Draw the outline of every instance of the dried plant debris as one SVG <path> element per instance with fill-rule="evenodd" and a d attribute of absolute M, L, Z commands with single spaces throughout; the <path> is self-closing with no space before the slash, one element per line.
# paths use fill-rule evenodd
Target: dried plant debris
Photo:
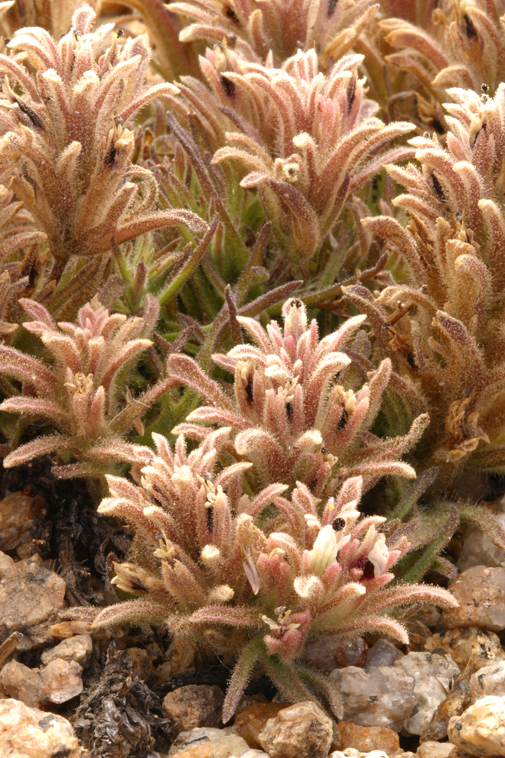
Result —
<path fill-rule="evenodd" d="M 120 649 L 113 638 L 109 643 L 106 653 L 96 654 L 92 661 L 85 690 L 80 703 L 71 720 L 78 737 L 93 755 L 102 758 L 154 758 L 157 751 L 167 752 L 171 741 L 171 724 L 161 714 L 161 698 L 133 673 L 132 660 L 128 653 Z"/>

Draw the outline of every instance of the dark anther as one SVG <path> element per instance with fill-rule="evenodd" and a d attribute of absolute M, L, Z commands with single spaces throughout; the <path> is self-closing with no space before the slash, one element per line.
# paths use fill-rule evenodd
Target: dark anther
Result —
<path fill-rule="evenodd" d="M 481 86 L 481 90 L 483 94 L 488 94 L 490 88 L 488 84 L 484 83 L 482 83 Z"/>
<path fill-rule="evenodd" d="M 288 421 L 291 422 L 293 417 L 293 407 L 291 402 L 287 402 L 289 403 L 286 403 L 286 412 Z"/>
<path fill-rule="evenodd" d="M 246 385 L 245 386 L 245 392 L 249 403 L 253 404 L 253 379 L 251 374 L 249 374 Z"/>
<path fill-rule="evenodd" d="M 436 175 L 432 173 L 431 177 L 434 189 L 440 200 L 443 202 L 446 200 L 444 191 L 440 182 Z"/>
<path fill-rule="evenodd" d="M 367 560 L 363 569 L 362 579 L 366 580 L 370 580 L 374 578 L 375 576 L 375 568 L 372 562 L 368 560 Z"/>
<path fill-rule="evenodd" d="M 226 17 L 236 23 L 239 23 L 239 20 L 233 9 L 229 6 L 227 5 L 225 6 L 224 7 L 224 13 Z"/>
<path fill-rule="evenodd" d="M 124 36 L 124 31 L 122 29 L 118 28 L 116 31 L 117 37 L 120 38 Z"/>
<path fill-rule="evenodd" d="M 210 532 L 214 531 L 213 530 L 214 524 L 214 512 L 212 507 L 207 505 L 206 509 L 207 527 Z"/>
<path fill-rule="evenodd" d="M 342 411 L 342 415 L 339 420 L 336 427 L 337 431 L 338 431 L 342 430 L 345 426 L 348 420 L 348 414 L 345 408 L 343 408 Z"/>
<path fill-rule="evenodd" d="M 345 526 L 345 521 L 342 517 L 338 517 L 333 521 L 332 526 L 335 531 L 341 531 Z"/>
<path fill-rule="evenodd" d="M 328 0 L 327 12 L 327 16 L 331 16 L 334 12 L 338 3 L 338 0 Z"/>
<path fill-rule="evenodd" d="M 223 88 L 225 92 L 228 97 L 234 97 L 236 91 L 235 84 L 230 79 L 223 75 L 220 75 L 220 81 Z"/>
<path fill-rule="evenodd" d="M 324 446 L 321 448 L 321 452 L 323 455 L 327 455 L 329 451 L 327 450 L 329 449 Z"/>
<path fill-rule="evenodd" d="M 114 146 L 111 146 L 111 148 L 106 156 L 104 160 L 104 164 L 107 165 L 112 165 L 114 162 L 116 155 L 116 150 Z"/>
<path fill-rule="evenodd" d="M 301 309 L 303 305 L 302 301 L 296 298 L 293 298 L 291 301 L 291 306 L 293 306 L 299 309 L 300 307 Z"/>
<path fill-rule="evenodd" d="M 455 213 L 455 219 L 457 222 L 461 222 L 463 217 L 463 216 L 462 212 L 459 211 Z"/>
<path fill-rule="evenodd" d="M 465 12 L 463 19 L 465 23 L 465 32 L 468 38 L 476 39 L 478 35 L 474 25 L 470 17 Z"/>
<path fill-rule="evenodd" d="M 32 124 L 35 128 L 42 131 L 44 130 L 44 126 L 42 121 L 36 112 L 22 100 L 16 97 L 15 101 L 18 105 L 21 111 L 28 117 Z"/>
<path fill-rule="evenodd" d="M 348 113 L 350 112 L 355 99 L 356 91 L 356 78 L 352 78 L 350 83 L 347 89 L 347 109 Z"/>

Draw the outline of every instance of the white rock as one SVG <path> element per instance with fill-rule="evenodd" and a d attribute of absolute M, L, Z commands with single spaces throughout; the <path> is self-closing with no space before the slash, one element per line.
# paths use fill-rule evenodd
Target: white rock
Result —
<path fill-rule="evenodd" d="M 41 655 L 41 662 L 45 665 L 58 658 L 69 661 L 73 660 L 85 667 L 89 659 L 93 649 L 92 637 L 88 634 L 80 634 L 66 639 L 54 647 L 44 650 Z"/>
<path fill-rule="evenodd" d="M 447 758 L 454 749 L 454 744 L 447 742 L 442 743 L 434 741 L 426 741 L 419 746 L 416 754 L 416 758 Z"/>
<path fill-rule="evenodd" d="M 496 758 L 500 756 L 505 756 L 505 697 L 487 696 L 476 702 L 460 715 L 450 719 L 448 727 L 448 738 L 458 748 L 474 756 Z"/>
<path fill-rule="evenodd" d="M 449 655 L 426 652 L 412 652 L 395 662 L 394 666 L 400 669 L 415 679 L 414 691 L 417 701 L 410 715 L 404 722 L 404 729 L 411 734 L 420 735 L 429 724 L 436 709 L 447 698 L 447 692 L 452 688 L 455 677 L 459 675 L 460 669 Z"/>
<path fill-rule="evenodd" d="M 173 756 L 199 746 L 210 743 L 212 746 L 212 754 L 213 758 L 229 758 L 232 756 L 242 756 L 249 748 L 248 744 L 242 738 L 238 736 L 234 727 L 227 727 L 223 729 L 219 729 L 211 727 L 199 727 L 179 734 L 169 750 L 168 756 Z"/>
<path fill-rule="evenodd" d="M 383 667 L 372 667 L 366 670 L 351 666 L 343 669 L 336 669 L 329 675 L 338 685 L 342 698 L 344 710 L 344 720 L 353 722 L 363 726 L 378 726 L 387 727 L 398 732 L 402 730 L 404 722 L 410 715 L 416 703 L 416 696 L 414 692 L 415 681 L 413 677 L 395 666 Z"/>
<path fill-rule="evenodd" d="M 505 661 L 500 661 L 492 665 L 481 668 L 471 676 L 469 684 L 473 703 L 484 697 L 489 695 L 493 695 L 502 697 L 505 696 Z"/>
<path fill-rule="evenodd" d="M 64 703 L 82 693 L 83 689 L 83 682 L 81 677 L 82 671 L 82 667 L 75 661 L 68 661 L 61 659 L 55 659 L 48 664 L 42 671 L 42 680 L 43 684 L 42 691 L 49 701 L 58 704 Z"/>
<path fill-rule="evenodd" d="M 43 684 L 40 669 L 36 668 L 32 669 L 13 659 L 3 666 L 0 672 L 0 683 L 5 693 L 11 697 L 22 702 L 29 707 L 39 708 L 48 700 L 42 692 Z"/>
<path fill-rule="evenodd" d="M 73 729 L 69 722 L 61 716 L 51 713 L 47 713 L 34 708 L 30 708 L 21 702 L 10 698 L 0 701 L 0 757 L 5 758 L 53 758 L 58 755 L 67 758 L 80 758 L 81 750 Z"/>
<path fill-rule="evenodd" d="M 273 758 L 326 758 L 329 752 L 333 736 L 333 728 L 332 721 L 317 704 L 311 701 L 307 701 L 294 704 L 280 711 L 275 717 L 268 719 L 265 726 L 258 736 L 258 741 L 263 749 Z"/>

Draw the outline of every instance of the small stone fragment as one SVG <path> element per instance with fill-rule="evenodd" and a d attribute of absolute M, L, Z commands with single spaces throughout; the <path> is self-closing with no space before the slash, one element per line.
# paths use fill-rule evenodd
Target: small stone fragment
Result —
<path fill-rule="evenodd" d="M 335 751 L 330 754 L 329 758 L 389 758 L 385 752 L 381 750 L 373 750 L 370 752 L 361 752 L 352 748 L 347 748 L 344 750 L 339 750 Z M 397 754 L 396 758 L 403 758 Z"/>
<path fill-rule="evenodd" d="M 459 668 L 469 675 L 494 661 L 505 660 L 505 653 L 502 648 L 499 637 L 494 633 L 474 627 L 463 629 L 449 629 L 443 634 L 434 634 L 428 642 L 426 649 L 431 651 L 440 647 L 447 650 Z"/>
<path fill-rule="evenodd" d="M 0 700 L 0 755 L 10 758 L 59 758 L 63 756 L 67 758 L 80 758 L 81 754 L 77 738 L 70 723 L 61 716 L 51 713 L 46 713 L 37 709 L 27 707 L 24 703 L 10 698 L 5 700 Z"/>
<path fill-rule="evenodd" d="M 365 641 L 360 638 L 353 640 L 339 640 L 332 637 L 323 637 L 308 642 L 304 650 L 304 663 L 327 673 L 329 673 L 336 668 L 342 668 L 351 665 L 361 667 L 365 664 L 368 647 Z"/>
<path fill-rule="evenodd" d="M 34 513 L 34 498 L 21 492 L 16 492 L 8 495 L 0 501 L 0 550 L 5 551 L 10 551 L 14 550 L 23 542 L 28 542 L 34 535 L 34 526 L 35 522 Z"/>
<path fill-rule="evenodd" d="M 475 566 L 465 571 L 449 585 L 449 589 L 459 603 L 458 607 L 445 610 L 442 615 L 442 624 L 448 628 L 461 628 L 475 626 L 491 631 L 498 632 L 505 629 L 505 568 L 499 567 L 489 568 L 485 566 Z"/>
<path fill-rule="evenodd" d="M 505 567 L 505 551 L 495 546 L 483 532 L 475 526 L 471 526 L 467 531 L 464 538 L 457 565 L 461 573 L 472 567 L 477 566 L 497 567 L 500 566 Z M 501 527 L 505 529 L 505 512 L 495 514 L 496 520 L 500 523 Z"/>
<path fill-rule="evenodd" d="M 446 742 L 443 743 L 434 741 L 426 741 L 418 749 L 416 754 L 417 758 L 448 758 L 454 747 L 452 743 Z"/>
<path fill-rule="evenodd" d="M 22 632 L 23 637 L 18 646 L 18 651 L 24 651 L 44 644 L 50 637 L 49 627 L 57 618 L 58 611 L 63 605 L 66 586 L 64 580 L 56 573 L 45 568 L 37 557 L 15 562 L 7 555 L 0 553 L 0 617 L 5 636 L 14 631 Z"/>
<path fill-rule="evenodd" d="M 188 685 L 176 689 L 165 696 L 162 708 L 164 715 L 172 720 L 174 731 L 178 734 L 197 727 L 217 727 L 221 721 L 221 714 L 224 698 L 222 690 L 216 685 Z"/>
<path fill-rule="evenodd" d="M 341 721 L 338 725 L 338 729 L 341 739 L 341 749 L 352 747 L 360 751 L 365 752 L 376 750 L 382 750 L 388 755 L 393 755 L 399 748 L 399 738 L 397 733 L 390 729 L 378 726 L 366 727 L 355 724 L 351 722 Z"/>
<path fill-rule="evenodd" d="M 469 684 L 471 692 L 472 702 L 475 702 L 488 695 L 493 695 L 501 697 L 505 697 L 505 661 L 500 661 L 495 664 L 482 668 L 471 676 Z"/>
<path fill-rule="evenodd" d="M 366 659 L 365 668 L 392 666 L 395 662 L 397 660 L 403 657 L 404 655 L 391 641 L 385 638 L 381 638 L 368 650 Z"/>
<path fill-rule="evenodd" d="M 414 690 L 417 702 L 411 714 L 404 722 L 404 729 L 411 734 L 420 735 L 428 726 L 437 707 L 446 699 L 448 691 L 452 688 L 455 679 L 461 671 L 449 655 L 445 653 L 439 653 L 435 652 L 412 652 L 395 662 L 395 667 L 399 668 L 409 675 L 413 676 L 415 681 Z"/>
<path fill-rule="evenodd" d="M 39 667 L 32 669 L 13 659 L 5 665 L 0 672 L 0 682 L 5 693 L 11 697 L 21 702 L 30 707 L 40 708 L 47 699 L 42 692 L 43 683 Z"/>
<path fill-rule="evenodd" d="M 326 758 L 329 752 L 333 735 L 333 729 L 331 720 L 314 702 L 308 701 L 295 704 L 281 710 L 276 717 L 269 719 L 258 737 L 261 747 L 273 758 Z"/>
<path fill-rule="evenodd" d="M 75 661 L 69 661 L 61 659 L 53 659 L 42 671 L 42 681 L 43 683 L 42 692 L 50 702 L 58 704 L 66 702 L 80 694 L 83 690 L 83 683 L 81 675 L 83 668 Z"/>
<path fill-rule="evenodd" d="M 93 644 L 91 636 L 88 633 L 67 638 L 54 647 L 44 650 L 41 655 L 41 662 L 45 665 L 58 658 L 69 661 L 73 660 L 85 667 L 89 660 L 93 649 Z"/>
<path fill-rule="evenodd" d="M 505 697 L 486 696 L 472 705 L 461 715 L 451 719 L 448 726 L 448 733 L 449 739 L 457 748 L 465 751 L 471 755 L 482 757 L 487 756 L 505 756 Z"/>
<path fill-rule="evenodd" d="M 258 738 L 259 734 L 264 728 L 268 719 L 275 717 L 281 710 L 290 706 L 286 703 L 266 702 L 258 702 L 240 712 L 236 717 L 234 725 L 237 732 L 247 743 L 252 748 L 259 748 L 260 744 Z"/>
<path fill-rule="evenodd" d="M 227 727 L 223 729 L 218 729 L 210 727 L 203 727 L 180 733 L 173 743 L 167 756 L 178 756 L 182 758 L 229 758 L 233 756 L 242 756 L 249 748 L 246 742 L 236 734 L 233 727 Z"/>
<path fill-rule="evenodd" d="M 402 730 L 404 722 L 411 714 L 417 700 L 414 690 L 415 681 L 413 676 L 407 674 L 395 666 L 389 667 L 375 667 L 365 670 L 355 667 L 334 670 L 329 676 L 338 686 L 342 698 L 344 710 L 344 719 L 365 726 L 383 726 L 398 732 Z"/>
<path fill-rule="evenodd" d="M 441 740 L 447 738 L 447 729 L 449 721 L 452 717 L 460 715 L 471 703 L 470 687 L 467 681 L 458 681 L 447 697 L 437 708 L 429 724 L 421 734 L 420 742 Z"/>
<path fill-rule="evenodd" d="M 170 644 L 166 653 L 166 658 L 170 665 L 171 676 L 177 675 L 185 672 L 193 668 L 194 661 L 198 651 L 197 647 L 187 640 L 175 637 Z"/>

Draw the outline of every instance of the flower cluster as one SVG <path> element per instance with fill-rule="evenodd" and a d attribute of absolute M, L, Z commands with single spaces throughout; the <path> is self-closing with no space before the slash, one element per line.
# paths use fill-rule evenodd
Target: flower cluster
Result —
<path fill-rule="evenodd" d="M 376 116 L 377 104 L 365 97 L 364 81 L 358 77 L 358 68 L 364 58 L 357 55 L 343 56 L 326 74 L 321 71 L 316 51 L 298 52 L 277 68 L 259 65 L 224 47 L 206 51 L 206 57 L 201 59 L 201 67 L 210 87 L 210 92 L 197 80 L 186 79 L 180 92 L 206 123 L 213 145 L 225 144 L 214 152 L 213 165 L 231 163 L 246 172 L 240 182 L 241 187 L 256 190 L 266 217 L 272 224 L 282 256 L 282 268 L 286 274 L 286 257 L 307 272 L 307 263 L 318 256 L 324 258 L 323 247 L 336 247 L 329 236 L 350 200 L 389 162 L 400 160 L 412 154 L 409 148 L 392 146 L 396 139 L 412 131 L 411 123 L 394 122 L 386 126 Z M 228 119 L 228 125 L 216 106 L 218 102 Z M 332 255 L 343 258 L 343 252 L 331 249 Z"/>
<path fill-rule="evenodd" d="M 352 47 L 364 27 L 372 22 L 378 7 L 372 4 L 374 0 L 358 0 L 352 3 L 340 3 L 330 0 L 276 0 L 266 3 L 256 0 L 231 0 L 225 3 L 220 0 L 185 0 L 170 4 L 170 11 L 179 14 L 193 22 L 181 32 L 180 39 L 185 42 L 202 39 L 212 43 L 225 41 L 259 62 L 269 57 L 277 65 L 300 49 L 306 51 L 315 48 L 324 63 L 337 60 Z"/>
<path fill-rule="evenodd" d="M 307 323 L 306 308 L 300 300 L 293 298 L 284 304 L 284 330 L 275 322 L 270 323 L 265 331 L 255 319 L 239 317 L 238 321 L 255 343 L 236 346 L 227 353 L 212 356 L 215 363 L 234 375 L 233 396 L 225 394 L 217 383 L 204 374 L 196 362 L 182 354 L 169 357 L 169 377 L 193 389 L 212 405 L 205 405 L 188 414 L 187 421 L 173 430 L 201 440 L 211 433 L 210 424 L 231 428 L 232 451 L 237 460 L 250 460 L 254 465 L 253 475 L 259 485 L 274 481 L 288 482 L 293 487 L 296 481 L 303 481 L 316 496 L 332 495 L 345 478 L 361 475 L 368 489 L 384 474 L 415 478 L 413 467 L 399 460 L 400 456 L 417 442 L 429 421 L 426 415 L 417 418 L 406 436 L 383 440 L 371 435 L 364 441 L 380 409 L 382 396 L 391 380 L 391 362 L 386 358 L 365 384 L 351 369 L 351 359 L 343 352 L 364 319 L 360 316 L 349 319 L 335 332 L 319 340 L 316 320 Z"/>
<path fill-rule="evenodd" d="M 109 251 L 113 240 L 119 244 L 155 228 L 181 225 L 195 232 L 203 232 L 208 226 L 198 218 L 185 210 L 158 212 L 156 205 L 157 185 L 149 171 L 131 162 L 135 134 L 129 127 L 140 110 L 154 98 L 172 101 L 177 90 L 173 85 L 162 83 L 146 89 L 144 82 L 151 54 L 147 36 L 122 41 L 113 32 L 110 47 L 99 54 L 114 25 L 103 25 L 95 32 L 90 31 L 96 19 L 91 7 L 84 5 L 75 12 L 70 30 L 57 42 L 42 28 L 19 29 L 7 46 L 11 55 L 0 54 L 0 69 L 3 79 L 0 107 L 0 128 L 3 134 L 0 146 L 0 173 L 3 182 L 13 190 L 45 234 L 53 264 L 46 281 L 58 281 L 68 262 L 75 256 L 95 259 L 93 266 L 99 267 L 100 258 Z M 22 57 L 26 64 L 17 61 Z"/>
<path fill-rule="evenodd" d="M 498 471 L 503 469 L 505 398 L 503 387 L 503 323 L 505 316 L 503 297 L 505 221 L 503 200 L 505 144 L 502 125 L 505 117 L 505 87 L 502 83 L 493 97 L 460 89 L 449 90 L 454 102 L 446 105 L 448 125 L 447 147 L 443 147 L 435 137 L 417 137 L 411 140 L 421 169 L 411 163 L 404 168 L 389 166 L 388 173 L 409 192 L 394 199 L 394 204 L 408 214 L 409 222 L 404 226 L 391 217 L 377 217 L 364 220 L 367 229 L 384 238 L 408 266 L 409 282 L 391 285 L 374 298 L 363 288 L 348 288 L 345 295 L 371 316 L 384 353 L 391 357 L 397 369 L 407 376 L 424 394 L 432 422 L 426 439 L 436 463 L 449 467 L 452 475 L 463 465 Z"/>
<path fill-rule="evenodd" d="M 125 441 L 125 434 L 133 426 L 142 431 L 141 418 L 149 407 L 166 391 L 167 381 L 160 382 L 138 398 L 122 397 L 123 386 L 140 356 L 152 343 L 148 338 L 153 331 L 159 312 L 159 303 L 149 296 L 144 317 L 128 318 L 121 314 L 110 314 L 96 299 L 79 310 L 77 324 L 62 322 L 55 324 L 47 310 L 39 304 L 23 298 L 20 303 L 34 320 L 24 323 L 24 328 L 41 339 L 54 360 L 53 367 L 12 347 L 0 344 L 0 374 L 21 383 L 21 394 L 4 400 L 0 406 L 0 410 L 22 415 L 22 419 L 39 419 L 49 423 L 56 432 L 20 445 L 3 460 L 4 467 L 15 466 L 40 456 L 56 452 L 65 460 L 71 458 L 77 462 L 54 466 L 53 471 L 59 477 L 99 476 L 121 463 L 142 464 L 150 453 L 150 449 Z"/>
<path fill-rule="evenodd" d="M 196 641 L 218 653 L 238 656 L 224 704 L 223 721 L 230 720 L 255 665 L 259 662 L 285 697 L 291 700 L 315 698 L 311 687 L 322 689 L 336 714 L 341 714 L 340 700 L 329 679 L 300 662 L 307 641 L 321 636 L 354 637 L 369 631 L 379 632 L 405 642 L 408 634 L 400 622 L 388 616 L 388 612 L 426 601 L 450 607 L 456 603 L 447 591 L 426 585 L 391 586 L 394 575 L 390 569 L 409 548 L 405 537 L 388 536 L 381 532 L 382 516 L 362 517 L 358 509 L 363 485 L 362 477 L 349 477 L 335 498 L 319 501 L 300 481 L 287 498 L 287 485 L 273 482 L 255 495 L 247 493 L 246 475 L 252 464 L 245 461 L 222 467 L 218 457 L 226 441 L 227 429 L 211 432 L 197 449 L 188 454 L 183 436 L 179 436 L 173 450 L 164 436 L 154 435 L 156 453 L 142 469 L 140 487 L 119 477 L 107 476 L 111 496 L 103 500 L 98 511 L 125 520 L 135 533 L 132 561 L 115 565 L 116 575 L 112 583 L 133 598 L 102 610 L 93 623 L 98 626 L 129 622 L 168 625 L 175 636 Z"/>

